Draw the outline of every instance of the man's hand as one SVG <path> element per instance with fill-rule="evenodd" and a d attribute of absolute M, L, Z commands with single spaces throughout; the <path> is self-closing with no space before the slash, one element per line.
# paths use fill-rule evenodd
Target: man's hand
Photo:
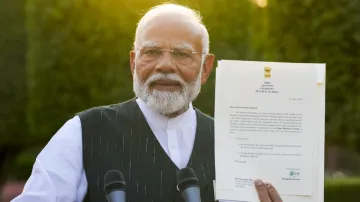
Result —
<path fill-rule="evenodd" d="M 255 186 L 257 190 L 259 197 L 260 201 L 263 202 L 282 202 L 282 200 L 276 189 L 269 183 L 265 183 L 261 180 L 256 180 L 255 182 Z"/>

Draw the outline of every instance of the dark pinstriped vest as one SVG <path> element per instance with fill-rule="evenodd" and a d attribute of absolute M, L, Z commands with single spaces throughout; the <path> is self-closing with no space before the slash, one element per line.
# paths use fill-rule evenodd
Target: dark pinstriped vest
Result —
<path fill-rule="evenodd" d="M 168 156 L 159 143 L 153 133 L 135 100 L 131 100 L 126 102 L 114 105 L 94 108 L 89 109 L 78 114 L 80 118 L 82 126 L 83 146 L 83 155 L 84 167 L 88 183 L 88 191 L 84 201 L 87 202 L 106 202 L 103 190 L 103 178 L 105 173 L 110 170 L 115 169 L 122 172 L 127 184 L 127 202 L 182 202 L 180 194 L 176 188 L 176 174 L 178 169 Z M 214 194 L 213 181 L 215 177 L 214 156 L 214 120 L 196 109 L 197 125 L 194 147 L 188 165 L 195 170 L 201 184 L 201 196 L 203 202 L 214 202 Z"/>

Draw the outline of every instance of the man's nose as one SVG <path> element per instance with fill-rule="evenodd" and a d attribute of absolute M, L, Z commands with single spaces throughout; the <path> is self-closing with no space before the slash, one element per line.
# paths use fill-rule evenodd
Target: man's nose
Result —
<path fill-rule="evenodd" d="M 172 73 L 174 72 L 176 67 L 174 62 L 172 58 L 172 56 L 170 52 L 165 51 L 159 59 L 157 64 L 156 66 L 156 70 L 157 72 L 168 73 Z"/>

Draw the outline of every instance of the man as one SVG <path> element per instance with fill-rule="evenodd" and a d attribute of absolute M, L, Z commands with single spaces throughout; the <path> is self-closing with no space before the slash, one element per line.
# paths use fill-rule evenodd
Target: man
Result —
<path fill-rule="evenodd" d="M 92 108 L 78 114 L 66 123 L 55 135 L 39 155 L 35 162 L 32 174 L 25 186 L 23 193 L 12 202 L 78 202 L 82 201 L 91 202 L 105 202 L 103 187 L 103 176 L 109 170 L 117 169 L 123 173 L 127 184 L 127 193 L 128 201 L 138 201 L 175 202 L 182 201 L 180 194 L 176 188 L 176 172 L 180 169 L 188 166 L 193 168 L 199 177 L 202 201 L 207 202 L 214 202 L 214 192 L 212 182 L 215 178 L 214 153 L 214 120 L 191 106 L 192 102 L 197 96 L 201 89 L 201 85 L 205 84 L 213 67 L 214 55 L 209 54 L 209 38 L 208 33 L 198 14 L 192 10 L 175 4 L 165 4 L 153 8 L 143 16 L 138 25 L 134 45 L 134 49 L 130 54 L 130 64 L 133 77 L 133 87 L 137 98 L 126 102 L 110 106 Z M 268 202 L 277 202 L 281 200 L 275 189 L 270 185 L 258 180 L 256 184 L 261 201 Z"/>

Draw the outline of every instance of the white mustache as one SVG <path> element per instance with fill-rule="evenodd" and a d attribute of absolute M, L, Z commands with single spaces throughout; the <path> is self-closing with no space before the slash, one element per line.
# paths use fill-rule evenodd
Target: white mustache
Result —
<path fill-rule="evenodd" d="M 146 86 L 148 86 L 155 82 L 159 80 L 168 80 L 179 83 L 182 87 L 186 86 L 187 83 L 181 79 L 178 75 L 173 73 L 169 74 L 157 73 L 148 78 L 146 82 L 145 83 Z"/>

